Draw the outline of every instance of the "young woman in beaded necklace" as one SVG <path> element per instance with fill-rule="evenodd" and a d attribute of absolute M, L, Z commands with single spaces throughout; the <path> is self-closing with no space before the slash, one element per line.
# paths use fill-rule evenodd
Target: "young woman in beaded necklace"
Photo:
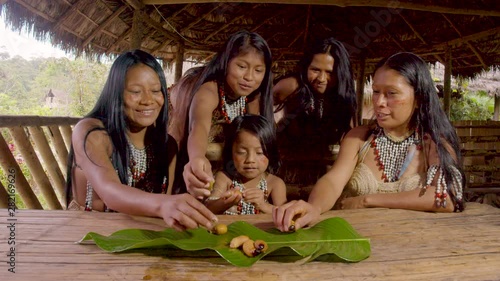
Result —
<path fill-rule="evenodd" d="M 304 54 L 298 65 L 297 71 L 280 79 L 272 88 L 275 107 L 275 120 L 277 124 L 277 137 L 282 159 L 287 159 L 301 153 L 310 157 L 320 158 L 330 152 L 330 145 L 339 144 L 341 139 L 351 128 L 355 124 L 356 108 L 356 94 L 354 88 L 352 71 L 348 52 L 340 41 L 330 37 L 313 43 Z M 320 177 L 326 173 L 327 165 L 318 161 L 296 163 L 284 160 L 279 175 L 288 183 L 304 185 L 313 185 Z M 303 169 L 306 164 L 307 170 Z"/>
<path fill-rule="evenodd" d="M 167 226 L 180 230 L 197 227 L 201 225 L 211 229 L 216 216 L 201 203 L 189 194 L 177 195 L 170 195 L 175 166 L 176 143 L 167 133 L 167 98 L 166 83 L 162 67 L 152 55 L 140 50 L 122 53 L 113 63 L 108 78 L 94 109 L 75 125 L 72 136 L 72 144 L 69 156 L 67 182 L 67 197 L 68 209 L 78 209 L 102 211 L 112 210 L 129 214 L 163 218 Z"/>
<path fill-rule="evenodd" d="M 260 115 L 246 115 L 236 117 L 231 124 L 223 151 L 223 160 L 225 169 L 216 173 L 214 187 L 210 196 L 205 201 L 208 208 L 215 213 L 234 214 L 246 214 L 272 213 L 273 206 L 280 206 L 286 202 L 286 189 L 284 181 L 273 174 L 278 170 L 280 163 L 273 124 Z"/>
<path fill-rule="evenodd" d="M 175 99 L 173 118 L 169 131 L 185 132 L 179 138 L 180 147 L 177 174 L 183 174 L 184 181 L 180 181 L 174 185 L 174 193 L 182 193 L 186 191 L 201 199 L 210 195 L 208 188 L 213 179 L 211 164 L 206 157 L 208 142 L 224 142 L 224 128 L 236 117 L 246 113 L 262 115 L 271 122 L 273 121 L 271 86 L 271 52 L 265 40 L 255 32 L 241 31 L 230 36 L 223 48 L 200 72 L 196 79 L 191 79 L 196 82 L 191 91 L 187 92 L 180 88 L 175 90 L 181 97 Z M 186 98 L 189 102 L 183 102 Z"/>
<path fill-rule="evenodd" d="M 465 182 L 458 139 L 456 132 L 440 105 L 436 89 L 426 63 L 419 57 L 411 53 L 399 53 L 381 61 L 376 67 L 373 80 L 373 101 L 375 117 L 375 124 L 353 128 L 342 141 L 339 155 L 331 170 L 316 183 L 307 202 L 303 201 L 290 202 L 274 210 L 273 217 L 276 226 L 282 231 L 287 231 L 293 218 L 297 216 L 295 227 L 300 228 L 318 219 L 320 214 L 329 210 L 334 206 L 342 209 L 378 207 L 440 212 L 462 211 L 464 207 L 462 199 L 462 193 Z"/>

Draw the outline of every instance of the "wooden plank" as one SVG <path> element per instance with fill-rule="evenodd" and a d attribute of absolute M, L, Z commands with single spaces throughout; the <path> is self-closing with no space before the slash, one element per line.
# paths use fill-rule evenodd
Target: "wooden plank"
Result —
<path fill-rule="evenodd" d="M 13 139 L 15 144 L 20 151 L 23 157 L 25 162 L 29 169 L 31 174 L 43 196 L 47 204 L 50 209 L 62 209 L 62 207 L 41 164 L 25 132 L 23 128 L 19 127 L 10 127 L 9 132 Z"/>
<path fill-rule="evenodd" d="M 392 8 L 413 10 L 429 12 L 453 14 L 473 15 L 492 16 L 500 16 L 500 12 L 496 10 L 491 10 L 477 9 L 477 6 L 470 6 L 466 8 L 457 8 L 456 6 L 420 3 L 401 1 L 371 0 L 223 0 L 225 1 L 217 0 L 143 0 L 142 2 L 146 5 L 182 4 L 201 3 L 217 3 L 224 2 L 249 3 L 282 4 L 292 4 L 323 5 L 333 5 L 343 7 L 365 7 Z"/>
<path fill-rule="evenodd" d="M 81 118 L 69 117 L 63 117 L 41 116 L 33 116 L 25 115 L 27 116 L 11 115 L 0 115 L 0 121 L 1 127 L 9 127 L 32 126 L 38 126 L 61 125 L 73 125 L 77 123 Z"/>
<path fill-rule="evenodd" d="M 11 152 L 2 134 L 0 134 L 0 165 L 6 175 L 13 174 L 15 182 L 16 193 L 18 193 L 26 207 L 30 209 L 42 209 L 42 207 L 36 196 L 30 186 L 27 180 L 23 174 L 21 169 Z"/>

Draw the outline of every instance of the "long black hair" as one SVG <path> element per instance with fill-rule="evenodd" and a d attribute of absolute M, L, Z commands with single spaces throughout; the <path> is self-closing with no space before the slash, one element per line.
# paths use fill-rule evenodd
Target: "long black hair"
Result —
<path fill-rule="evenodd" d="M 256 136 L 259 140 L 264 154 L 269 160 L 269 164 L 266 171 L 272 174 L 277 173 L 281 163 L 274 127 L 274 123 L 269 122 L 267 119 L 260 115 L 247 114 L 242 116 L 237 116 L 232 122 L 227 133 L 222 155 L 224 167 L 224 169 L 230 176 L 235 176 L 237 172 L 234 166 L 232 150 L 233 145 L 238 135 L 242 131 L 246 131 Z"/>
<path fill-rule="evenodd" d="M 422 137 L 425 134 L 429 134 L 436 145 L 438 154 L 440 159 L 440 166 L 443 171 L 448 188 L 452 187 L 453 181 L 452 175 L 454 166 L 460 172 L 462 180 L 462 187 L 465 186 L 465 176 L 463 171 L 461 151 L 458 137 L 455 129 L 449 120 L 440 103 L 436 88 L 427 65 L 425 61 L 415 54 L 407 52 L 402 52 L 393 55 L 380 61 L 376 66 L 374 73 L 382 67 L 394 70 L 404 77 L 413 88 L 415 97 L 418 107 L 411 119 L 411 126 L 416 127 Z M 448 190 L 448 194 L 451 194 L 455 203 L 455 210 L 460 212 L 464 207 L 462 200 L 457 199 L 454 193 Z M 445 143 L 448 143 L 456 154 L 456 160 L 445 147 Z"/>
<path fill-rule="evenodd" d="M 351 120 L 356 124 L 356 117 L 357 103 L 351 64 L 347 50 L 341 42 L 332 37 L 315 41 L 310 48 L 306 50 L 298 65 L 298 72 L 296 75 L 299 85 L 295 93 L 299 106 L 299 111 L 307 113 L 308 109 L 315 103 L 315 95 L 309 84 L 308 77 L 308 69 L 315 55 L 320 54 L 328 54 L 334 58 L 333 74 L 333 78 L 335 85 L 327 91 L 324 95 L 325 108 L 329 108 L 323 112 L 322 118 L 335 120 L 332 124 L 337 128 L 330 128 L 328 130 L 337 131 L 336 134 L 340 136 L 348 132 L 351 128 Z"/>
<path fill-rule="evenodd" d="M 148 53 L 140 50 L 133 50 L 121 54 L 114 62 L 111 67 L 108 77 L 101 93 L 94 107 L 84 118 L 94 118 L 98 119 L 102 122 L 103 127 L 93 128 L 86 133 L 84 143 L 91 132 L 97 130 L 105 131 L 111 139 L 114 148 L 112 153 L 111 160 L 117 172 L 121 182 L 124 184 L 128 183 L 127 176 L 129 148 L 126 140 L 127 117 L 124 113 L 124 98 L 123 96 L 127 71 L 132 67 L 141 64 L 148 66 L 156 72 L 159 78 L 161 86 L 161 91 L 165 101 L 154 126 L 148 128 L 147 134 L 153 142 L 153 146 L 155 153 L 155 158 L 160 159 L 167 159 L 167 144 L 168 136 L 167 132 L 168 114 L 168 109 L 166 80 L 162 67 L 154 57 Z M 72 169 L 75 161 L 73 147 L 71 146 L 70 152 L 68 158 L 66 192 L 66 200 L 68 204 L 72 198 Z M 162 185 L 163 178 L 167 176 L 167 169 L 160 164 L 159 167 L 154 167 L 158 186 Z"/>

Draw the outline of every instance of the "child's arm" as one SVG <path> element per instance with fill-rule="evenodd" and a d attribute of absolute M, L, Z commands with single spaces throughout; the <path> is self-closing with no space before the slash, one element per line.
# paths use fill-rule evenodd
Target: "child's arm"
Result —
<path fill-rule="evenodd" d="M 214 188 L 210 196 L 206 199 L 205 204 L 209 210 L 216 214 L 221 214 L 228 209 L 234 205 L 238 204 L 241 199 L 241 194 L 239 191 L 233 190 L 230 189 L 231 181 L 224 172 L 219 172 L 215 175 L 215 179 Z"/>

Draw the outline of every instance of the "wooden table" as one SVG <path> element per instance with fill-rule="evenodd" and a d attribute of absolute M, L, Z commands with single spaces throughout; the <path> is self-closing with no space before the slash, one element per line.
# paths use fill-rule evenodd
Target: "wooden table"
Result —
<path fill-rule="evenodd" d="M 123 228 L 141 228 L 159 230 L 163 229 L 163 222 L 158 219 L 136 217 L 115 213 L 93 213 L 69 211 L 20 210 L 11 218 L 7 209 L 0 209 L 0 280 L 230 280 L 234 281 L 247 280 L 442 280 L 500 280 L 500 209 L 471 202 L 464 213 L 441 214 L 387 209 L 375 209 L 332 211 L 324 214 L 324 218 L 338 216 L 345 218 L 362 235 L 371 239 L 372 253 L 369 258 L 358 263 L 340 263 L 312 262 L 302 265 L 266 260 L 262 260 L 248 268 L 239 268 L 231 265 L 218 256 L 198 258 L 149 256 L 139 253 L 110 254 L 101 250 L 94 245 L 82 245 L 75 243 L 91 230 L 106 235 Z M 250 216 L 220 216 L 220 220 L 225 223 L 243 219 L 264 229 L 273 227 L 270 215 Z M 15 273 L 9 272 L 8 259 L 11 222 L 15 223 Z"/>

